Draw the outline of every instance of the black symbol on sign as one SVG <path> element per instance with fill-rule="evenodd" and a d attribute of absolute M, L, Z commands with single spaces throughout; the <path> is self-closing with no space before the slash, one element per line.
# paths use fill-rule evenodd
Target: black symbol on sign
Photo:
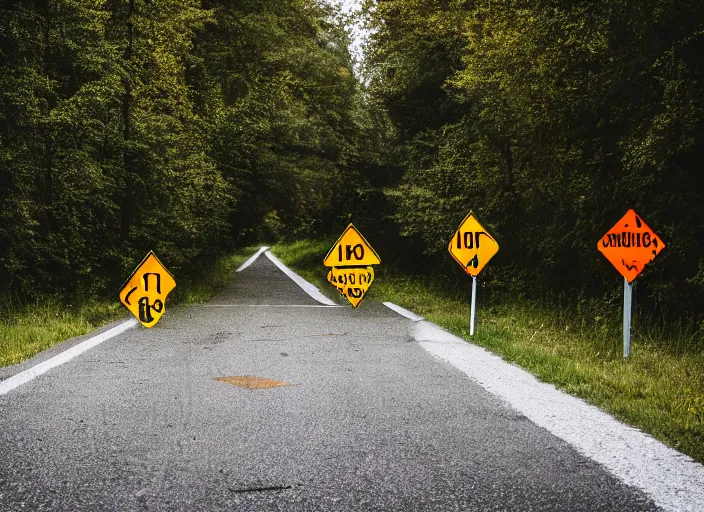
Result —
<path fill-rule="evenodd" d="M 473 266 L 474 269 L 478 268 L 478 255 L 475 255 L 474 258 L 467 263 L 465 267 L 466 268 Z"/>
<path fill-rule="evenodd" d="M 468 232 L 462 233 L 459 231 L 457 232 L 456 241 L 457 249 L 473 249 L 476 244 L 476 249 L 480 248 L 480 235 L 489 236 L 486 232 Z"/>
<path fill-rule="evenodd" d="M 140 320 L 144 323 L 150 323 L 154 321 L 154 317 L 152 316 L 151 311 L 153 310 L 158 313 L 161 313 L 163 310 L 163 302 L 157 298 L 151 306 L 149 303 L 149 297 L 142 297 L 139 301 L 139 316 Z"/>
<path fill-rule="evenodd" d="M 137 286 L 133 287 L 125 297 L 125 301 L 127 305 L 131 305 L 129 298 L 132 293 L 137 290 Z"/>
<path fill-rule="evenodd" d="M 607 233 L 601 242 L 604 248 L 612 247 L 635 248 L 649 248 L 652 244 L 657 248 L 659 243 L 658 239 L 653 233 L 647 232 L 627 232 L 626 231 L 619 233 Z"/>
<path fill-rule="evenodd" d="M 357 299 L 362 297 L 364 294 L 364 290 L 360 288 L 348 288 L 347 293 L 350 297 Z"/>
<path fill-rule="evenodd" d="M 161 295 L 160 284 L 160 274 L 158 273 L 146 273 L 143 275 L 144 289 L 145 291 L 149 291 L 149 276 L 155 276 L 156 278 L 156 292 Z"/>
<path fill-rule="evenodd" d="M 344 253 L 345 257 L 344 260 L 349 261 L 354 255 L 354 259 L 359 260 L 363 260 L 365 252 L 364 248 L 362 244 L 358 244 L 354 246 L 349 245 L 345 245 L 345 249 Z M 342 245 L 338 245 L 338 257 L 340 261 L 343 261 L 343 249 Z"/>
<path fill-rule="evenodd" d="M 626 261 L 622 259 L 622 264 L 630 271 L 636 270 L 637 272 L 638 268 L 637 265 L 629 265 L 624 262 Z M 632 263 L 636 263 L 635 261 Z"/>

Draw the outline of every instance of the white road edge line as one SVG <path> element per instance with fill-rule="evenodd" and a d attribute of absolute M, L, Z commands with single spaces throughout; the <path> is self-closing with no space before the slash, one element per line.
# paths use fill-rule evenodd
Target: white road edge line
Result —
<path fill-rule="evenodd" d="M 423 321 L 412 324 L 412 334 L 422 347 L 435 357 L 448 362 L 537 425 L 544 428 L 574 447 L 577 451 L 600 464 L 623 482 L 644 492 L 660 507 L 669 511 L 704 511 L 704 466 L 637 429 L 626 425 L 596 407 L 540 381 L 530 373 L 475 345 L 450 333 L 430 322 Z"/>
<path fill-rule="evenodd" d="M 415 322 L 419 321 L 424 320 L 424 318 L 402 307 L 390 302 L 382 302 L 385 306 L 394 311 L 400 315 L 405 317 Z"/>
<path fill-rule="evenodd" d="M 261 254 L 268 250 L 270 248 L 267 246 L 262 246 L 256 253 L 242 264 L 236 271 L 236 272 L 240 272 L 246 269 L 247 268 L 257 260 Z"/>
<path fill-rule="evenodd" d="M 337 306 L 337 304 L 335 303 L 320 292 L 319 289 L 304 279 L 289 268 L 269 251 L 266 251 L 266 256 L 283 272 L 311 297 L 318 302 L 327 306 Z"/>
<path fill-rule="evenodd" d="M 5 394 L 45 373 L 50 370 L 67 362 L 105 341 L 124 332 L 137 324 L 137 319 L 130 319 L 102 333 L 92 337 L 62 352 L 55 356 L 32 367 L 0 382 L 0 396 Z"/>
<path fill-rule="evenodd" d="M 262 307 L 285 308 L 341 308 L 345 306 L 337 305 L 333 306 L 323 305 L 273 305 L 257 304 L 253 305 L 239 304 L 226 305 L 208 304 L 201 304 L 194 307 Z"/>

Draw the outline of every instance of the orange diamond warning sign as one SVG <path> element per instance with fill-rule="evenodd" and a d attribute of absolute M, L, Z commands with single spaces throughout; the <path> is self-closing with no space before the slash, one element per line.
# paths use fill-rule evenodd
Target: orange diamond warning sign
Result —
<path fill-rule="evenodd" d="M 374 271 L 371 265 L 380 264 L 380 258 L 364 237 L 353 225 L 349 225 L 324 259 L 324 266 L 332 267 L 328 273 L 327 280 L 356 308 L 362 300 L 374 280 Z"/>
<path fill-rule="evenodd" d="M 650 262 L 661 252 L 665 245 L 655 233 L 651 230 L 634 210 L 630 209 L 602 238 L 598 243 L 598 249 L 630 283 L 641 273 L 645 266 Z"/>
<path fill-rule="evenodd" d="M 469 275 L 476 277 L 493 256 L 498 252 L 499 246 L 495 239 L 482 227 L 471 211 L 462 222 L 450 241 L 448 247 L 449 252 L 452 256 Z"/>
<path fill-rule="evenodd" d="M 176 285 L 175 280 L 151 250 L 126 282 L 120 293 L 120 300 L 135 316 L 145 327 L 150 328 L 156 324 L 164 313 L 166 298 Z"/>

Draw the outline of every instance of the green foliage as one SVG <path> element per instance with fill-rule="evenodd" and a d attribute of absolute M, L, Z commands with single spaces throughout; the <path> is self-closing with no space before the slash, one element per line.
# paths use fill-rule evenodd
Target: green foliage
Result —
<path fill-rule="evenodd" d="M 16 364 L 55 344 L 72 337 L 83 335 L 110 321 L 120 318 L 126 312 L 118 302 L 89 301 L 81 305 L 67 304 L 56 298 L 43 298 L 38 302 L 20 307 L 5 303 L 0 304 L 0 367 Z"/>
<path fill-rule="evenodd" d="M 485 275 L 498 289 L 571 304 L 613 295 L 619 288 L 619 276 L 594 248 L 600 237 L 630 208 L 636 209 L 669 246 L 638 280 L 638 306 L 668 318 L 704 313 L 704 291 L 700 269 L 704 254 L 703 176 L 698 167 L 704 153 L 704 113 L 702 81 L 704 46 L 704 6 L 701 2 L 647 1 L 635 5 L 614 1 L 490 2 L 388 0 L 369 10 L 375 31 L 369 48 L 371 92 L 387 107 L 403 151 L 403 181 L 388 191 L 402 235 L 415 240 L 425 253 L 438 258 L 445 251 L 448 237 L 471 208 L 497 237 L 502 248 Z"/>
<path fill-rule="evenodd" d="M 85 297 L 114 292 L 144 254 L 153 248 L 174 275 L 184 277 L 236 243 L 259 238 L 290 236 L 325 230 L 329 219 L 341 216 L 362 179 L 353 172 L 360 124 L 360 90 L 347 48 L 348 37 L 341 21 L 328 6 L 315 0 L 181 1 L 121 0 L 117 2 L 55 0 L 38 2 L 5 1 L 0 9 L 0 287 L 11 295 L 29 300 L 35 295 L 60 293 Z"/>
<path fill-rule="evenodd" d="M 16 364 L 66 339 L 86 334 L 107 322 L 124 318 L 129 314 L 119 301 L 107 299 L 99 300 L 91 299 L 66 302 L 65 298 L 57 296 L 38 297 L 33 303 L 14 303 L 6 298 L 0 298 L 0 367 Z M 180 279 L 176 288 L 168 297 L 168 309 L 180 305 L 196 304 L 209 300 L 219 291 L 230 283 L 237 268 L 256 251 L 256 247 L 246 247 L 198 266 L 187 277 Z"/>
<path fill-rule="evenodd" d="M 354 117 L 359 86 L 352 72 L 346 33 L 329 8 L 321 3 L 297 1 L 273 2 L 269 1 L 232 2 L 210 1 L 214 20 L 196 39 L 197 64 L 191 74 L 198 85 L 201 113 L 208 119 L 214 156 L 220 172 L 233 186 L 239 200 L 230 217 L 236 241 L 245 241 L 260 238 L 274 239 L 281 234 L 290 238 L 327 229 L 328 222 L 339 210 L 336 192 L 346 182 L 357 127 Z"/>
<path fill-rule="evenodd" d="M 336 235 L 352 220 L 385 256 L 385 260 L 447 279 L 458 274 L 446 252 L 447 239 L 470 208 L 498 238 L 502 249 L 483 275 L 493 291 L 569 304 L 598 318 L 619 301 L 620 278 L 595 249 L 596 240 L 630 207 L 639 212 L 669 246 L 638 280 L 636 307 L 666 319 L 692 316 L 704 326 L 704 213 L 702 173 L 698 169 L 704 145 L 703 100 L 704 8 L 700 1 L 647 0 L 634 7 L 625 2 L 412 0 L 365 1 L 364 15 L 373 31 L 365 65 L 365 84 L 355 78 L 344 19 L 322 0 L 222 0 L 12 1 L 0 6 L 0 287 L 16 298 L 58 292 L 85 297 L 114 292 L 149 248 L 178 276 L 184 277 L 235 244 Z"/>

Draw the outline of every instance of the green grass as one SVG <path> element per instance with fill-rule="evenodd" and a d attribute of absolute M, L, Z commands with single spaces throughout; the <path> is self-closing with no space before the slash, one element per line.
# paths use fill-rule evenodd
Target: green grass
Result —
<path fill-rule="evenodd" d="M 238 249 L 234 254 L 220 258 L 211 266 L 206 267 L 196 273 L 188 279 L 177 279 L 177 285 L 170 297 L 174 304 L 179 305 L 197 304 L 210 300 L 214 295 L 231 281 L 238 267 L 258 250 L 260 246 L 251 246 Z"/>
<path fill-rule="evenodd" d="M 631 359 L 623 360 L 621 334 L 617 326 L 584 322 L 573 312 L 547 308 L 528 302 L 482 306 L 480 294 L 477 315 L 477 330 L 472 342 L 488 349 L 569 393 L 578 396 L 607 411 L 623 421 L 641 429 L 700 462 L 704 462 L 704 354 L 685 332 L 652 331 L 648 334 L 634 335 Z M 376 278 L 368 294 L 368 298 L 393 302 L 418 314 L 465 339 L 469 338 L 469 306 L 466 300 L 439 288 L 432 280 L 402 275 L 379 267 Z M 326 291 L 336 293 L 324 278 L 323 258 L 334 241 L 315 241 L 273 246 L 273 252 L 302 276 Z"/>
<path fill-rule="evenodd" d="M 106 323 L 124 316 L 124 307 L 119 302 L 95 301 L 79 305 L 63 303 L 57 299 L 47 298 L 33 304 L 18 307 L 5 304 L 0 319 L 0 367 L 18 363 L 59 342 L 72 337 L 82 335 Z"/>
<path fill-rule="evenodd" d="M 322 264 L 324 259 L 330 248 L 334 244 L 335 238 L 328 241 L 311 241 L 307 240 L 295 242 L 287 244 L 276 244 L 269 249 L 286 264 L 296 271 L 302 277 L 311 283 L 319 287 L 322 292 L 330 297 L 340 297 L 339 293 L 327 282 L 326 278 L 327 270 Z"/>
<path fill-rule="evenodd" d="M 46 298 L 32 304 L 17 306 L 6 300 L 0 303 L 0 367 L 16 364 L 66 339 L 86 334 L 107 323 L 122 318 L 127 318 L 130 314 L 119 301 L 116 293 L 114 300 L 92 300 L 80 304 L 70 303 L 53 298 Z M 169 297 L 169 306 L 175 305 L 201 303 L 210 299 L 214 294 L 231 280 L 237 267 L 257 250 L 256 246 L 238 250 L 235 254 L 219 259 L 212 265 L 204 268 L 189 278 L 177 278 L 177 286 Z"/>

